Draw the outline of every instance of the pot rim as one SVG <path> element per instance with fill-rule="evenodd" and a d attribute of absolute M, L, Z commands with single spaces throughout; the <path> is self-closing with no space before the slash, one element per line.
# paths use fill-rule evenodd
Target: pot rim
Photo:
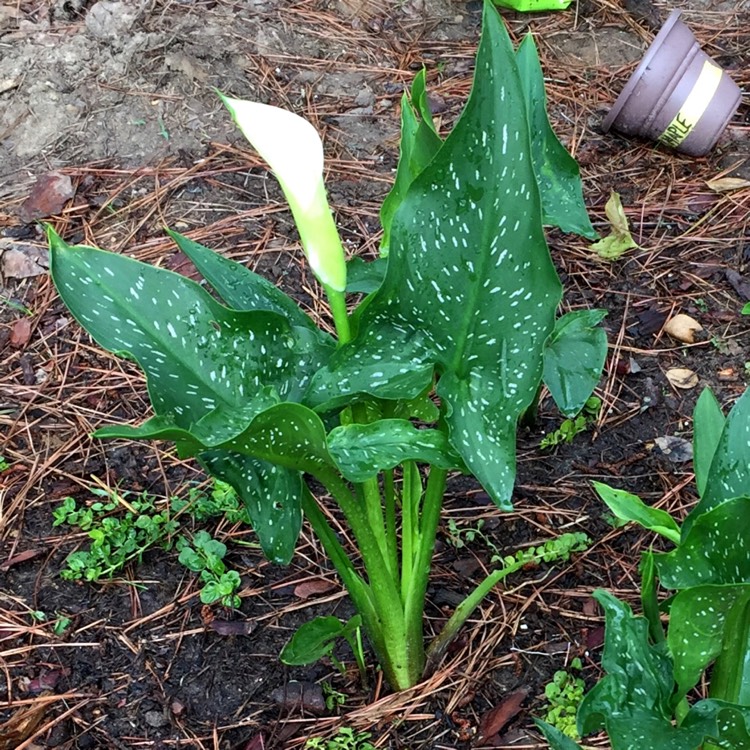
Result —
<path fill-rule="evenodd" d="M 637 68 L 630 78 L 602 123 L 602 129 L 605 133 L 609 131 L 615 121 L 627 103 L 646 70 L 655 56 L 659 51 L 671 30 L 678 21 L 683 12 L 679 9 L 675 9 L 671 13 L 647 50 Z"/>

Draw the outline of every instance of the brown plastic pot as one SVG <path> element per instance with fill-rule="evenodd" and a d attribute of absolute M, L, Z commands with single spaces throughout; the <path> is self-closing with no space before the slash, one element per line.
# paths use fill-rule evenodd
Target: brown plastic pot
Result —
<path fill-rule="evenodd" d="M 662 143 L 686 154 L 700 156 L 706 154 L 715 144 L 741 103 L 741 91 L 734 81 L 707 55 L 702 51 L 689 28 L 679 20 L 681 12 L 675 9 L 671 14 L 647 51 L 642 61 L 624 88 L 603 123 L 605 133 L 612 127 L 623 134 L 638 136 Z"/>

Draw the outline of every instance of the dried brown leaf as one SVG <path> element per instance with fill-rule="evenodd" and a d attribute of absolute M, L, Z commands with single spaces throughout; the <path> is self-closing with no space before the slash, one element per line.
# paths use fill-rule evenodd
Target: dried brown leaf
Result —
<path fill-rule="evenodd" d="M 724 177 L 706 181 L 706 185 L 712 190 L 719 193 L 732 191 L 748 187 L 750 187 L 750 181 L 740 178 L 728 177 Z"/>
<path fill-rule="evenodd" d="M 687 368 L 672 368 L 666 371 L 665 376 L 673 387 L 681 389 L 691 389 L 695 387 L 699 384 L 699 378 L 695 372 Z"/>
<path fill-rule="evenodd" d="M 327 593 L 336 588 L 336 584 L 332 581 L 327 579 L 317 578 L 299 583 L 294 590 L 294 595 L 301 599 L 307 599 Z"/>
<path fill-rule="evenodd" d="M 483 714 L 480 719 L 479 728 L 480 738 L 484 740 L 488 740 L 502 730 L 512 718 L 518 714 L 528 694 L 528 689 L 520 689 L 506 696 L 501 702 L 491 709 Z"/>
<path fill-rule="evenodd" d="M 24 348 L 30 339 L 32 331 L 31 323 L 28 318 L 20 318 L 14 322 L 11 328 L 10 338 L 9 341 L 10 345 L 16 348 Z"/>
<path fill-rule="evenodd" d="M 663 330 L 673 338 L 684 343 L 695 343 L 695 333 L 703 330 L 702 326 L 693 318 L 683 313 L 679 313 L 668 320 L 665 324 Z"/>
<path fill-rule="evenodd" d="M 51 172 L 38 178 L 29 196 L 22 204 L 19 211 L 20 218 L 27 223 L 42 218 L 57 214 L 61 211 L 66 202 L 74 196 L 75 192 L 70 177 L 59 172 Z"/>

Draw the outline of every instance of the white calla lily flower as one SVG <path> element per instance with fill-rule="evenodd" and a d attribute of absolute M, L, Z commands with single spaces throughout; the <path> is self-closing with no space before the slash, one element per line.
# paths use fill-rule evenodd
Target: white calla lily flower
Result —
<path fill-rule="evenodd" d="M 344 253 L 327 199 L 323 178 L 323 146 L 320 136 L 310 122 L 287 110 L 259 103 L 231 98 L 219 94 L 243 134 L 268 164 L 278 180 L 292 211 L 306 256 L 313 272 L 326 287 L 342 293 L 346 285 L 346 270 Z"/>

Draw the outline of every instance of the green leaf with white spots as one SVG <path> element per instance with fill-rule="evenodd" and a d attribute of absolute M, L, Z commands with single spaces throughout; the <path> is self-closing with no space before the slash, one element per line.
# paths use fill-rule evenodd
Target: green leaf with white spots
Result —
<path fill-rule="evenodd" d="M 696 485 L 700 498 L 704 493 L 712 462 L 727 420 L 714 394 L 709 388 L 705 388 L 697 400 L 693 413 L 693 461 Z"/>
<path fill-rule="evenodd" d="M 671 601 L 669 627 L 667 637 L 667 643 L 674 662 L 674 675 L 678 691 L 672 702 L 677 703 L 699 682 L 704 671 L 721 653 L 729 614 L 735 605 L 750 596 L 750 584 L 734 585 L 701 585 L 682 590 Z M 741 653 L 735 652 L 729 656 L 734 662 L 741 661 Z"/>
<path fill-rule="evenodd" d="M 732 499 L 699 516 L 686 534 L 683 524 L 682 541 L 676 549 L 668 553 L 655 553 L 654 556 L 661 584 L 668 589 L 679 590 L 704 584 L 729 584 L 750 583 L 750 497 Z"/>
<path fill-rule="evenodd" d="M 576 161 L 568 152 L 556 136 L 550 124 L 546 108 L 546 96 L 543 73 L 534 39 L 530 33 L 525 36 L 516 53 L 516 59 L 523 89 L 531 137 L 532 155 L 543 204 L 544 223 L 558 227 L 563 231 L 578 234 L 595 240 L 598 236 L 591 223 L 583 199 L 579 167 Z"/>
<path fill-rule="evenodd" d="M 669 513 L 647 505 L 637 496 L 622 490 L 618 490 L 600 482 L 592 482 L 595 491 L 616 517 L 625 523 L 634 522 L 646 529 L 659 534 L 676 544 L 680 544 L 680 527 Z"/>
<path fill-rule="evenodd" d="M 219 449 L 253 457 L 291 469 L 315 474 L 323 468 L 335 466 L 326 448 L 326 433 L 323 423 L 315 412 L 299 404 L 284 401 L 257 413 L 238 411 L 246 421 L 243 427 L 239 420 L 227 428 L 223 425 L 231 416 L 223 406 L 219 414 L 212 414 L 186 429 L 169 422 L 168 418 L 155 417 L 136 427 L 122 426 L 101 430 L 96 434 L 100 437 L 118 437 L 130 439 L 158 439 L 174 441 L 181 445 L 181 456 L 196 455 L 210 449 Z"/>
<path fill-rule="evenodd" d="M 198 460 L 208 473 L 232 486 L 244 504 L 265 555 L 272 562 L 285 565 L 291 560 L 302 525 L 301 498 L 303 490 L 303 480 L 299 472 L 272 464 L 249 456 L 222 450 L 211 450 L 199 454 Z"/>
<path fill-rule="evenodd" d="M 424 68 L 415 76 L 409 96 L 404 94 L 401 101 L 401 126 L 400 155 L 394 184 L 382 205 L 380 215 L 383 232 L 381 243 L 381 255 L 387 256 L 390 248 L 391 225 L 396 211 L 404 199 L 411 184 L 429 163 L 442 145 L 442 139 L 437 135 L 430 110 L 426 92 L 426 72 Z"/>
<path fill-rule="evenodd" d="M 701 499 L 685 520 L 683 527 L 683 535 L 689 531 L 692 525 L 705 512 L 730 499 L 742 496 L 750 496 L 750 389 L 747 389 L 734 405 L 727 418 L 717 444 L 705 482 L 705 487 Z"/>
<path fill-rule="evenodd" d="M 195 282 L 172 272 L 145 264 L 124 256 L 83 246 L 71 247 L 49 229 L 51 274 L 56 288 L 73 315 L 101 346 L 115 353 L 129 355 L 146 373 L 152 405 L 158 415 L 174 414 L 175 423 L 187 428 L 215 409 L 223 407 L 230 411 L 244 404 L 265 386 L 273 386 L 281 399 L 296 401 L 301 397 L 311 375 L 332 351 L 311 329 L 291 326 L 281 314 L 265 311 L 233 311 L 219 304 Z"/>
<path fill-rule="evenodd" d="M 544 239 L 541 205 L 530 155 L 529 129 L 514 53 L 500 17 L 487 5 L 472 92 L 460 120 L 435 157 L 413 183 L 393 219 L 389 261 L 385 280 L 362 314 L 357 339 L 338 350 L 327 367 L 315 374 L 307 399 L 310 404 L 321 410 L 342 404 L 340 398 L 363 393 L 383 398 L 404 400 L 415 397 L 430 384 L 434 370 L 440 375 L 436 389 L 443 405 L 451 443 L 499 506 L 508 509 L 515 475 L 515 434 L 517 420 L 533 399 L 541 379 L 543 346 L 552 329 L 562 290 Z"/>
<path fill-rule="evenodd" d="M 343 425 L 332 430 L 328 437 L 328 450 L 343 475 L 350 481 L 359 483 L 375 476 L 382 470 L 391 469 L 405 461 L 425 462 L 445 469 L 462 468 L 463 462 L 450 445 L 444 432 L 433 429 L 418 429 L 407 420 L 387 419 L 365 424 Z"/>
<path fill-rule="evenodd" d="M 670 699 L 673 687 L 672 666 L 670 659 L 661 647 L 650 645 L 648 637 L 648 624 L 646 618 L 634 616 L 630 607 L 603 590 L 598 590 L 593 595 L 604 609 L 606 621 L 604 650 L 602 658 L 602 667 L 606 674 L 585 697 L 579 708 L 577 720 L 579 735 L 584 736 L 606 727 L 614 748 L 647 748 L 654 747 L 649 740 L 671 725 Z"/>
<path fill-rule="evenodd" d="M 261 310 L 275 312 L 286 317 L 291 325 L 314 330 L 317 335 L 327 336 L 318 329 L 310 317 L 302 311 L 294 300 L 269 281 L 242 265 L 172 230 L 167 230 L 184 254 L 188 257 L 225 303 L 234 310 L 247 311 Z"/>
<path fill-rule="evenodd" d="M 560 411 L 567 417 L 575 416 L 581 411 L 600 379 L 607 353 L 607 341 L 606 332 L 599 324 L 607 314 L 605 310 L 586 310 L 567 313 L 555 321 L 555 328 L 545 344 L 543 379 Z"/>
<path fill-rule="evenodd" d="M 750 706 L 750 585 L 745 585 L 726 615 L 721 648 L 713 667 L 710 690 L 711 697 L 720 699 L 745 706 Z"/>

